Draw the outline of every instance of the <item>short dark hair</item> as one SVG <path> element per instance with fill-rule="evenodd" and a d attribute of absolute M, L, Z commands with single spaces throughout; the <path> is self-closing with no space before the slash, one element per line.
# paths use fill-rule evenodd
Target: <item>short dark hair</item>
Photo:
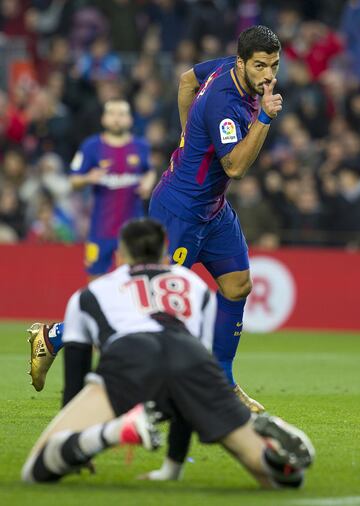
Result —
<path fill-rule="evenodd" d="M 107 99 L 103 105 L 103 113 L 105 113 L 107 105 L 119 103 L 124 103 L 128 105 L 130 110 L 130 103 L 125 99 L 119 96 L 120 97 L 114 97 Z"/>
<path fill-rule="evenodd" d="M 132 258 L 134 264 L 151 263 L 158 263 L 163 255 L 166 236 L 163 226 L 157 221 L 150 218 L 142 218 L 128 221 L 121 229 L 119 240 L 123 243 L 127 251 Z"/>
<path fill-rule="evenodd" d="M 249 28 L 240 33 L 238 40 L 238 47 L 237 54 L 245 63 L 250 59 L 255 52 L 265 52 L 269 54 L 281 51 L 281 44 L 276 34 L 267 27 L 262 25 L 257 25 Z"/>

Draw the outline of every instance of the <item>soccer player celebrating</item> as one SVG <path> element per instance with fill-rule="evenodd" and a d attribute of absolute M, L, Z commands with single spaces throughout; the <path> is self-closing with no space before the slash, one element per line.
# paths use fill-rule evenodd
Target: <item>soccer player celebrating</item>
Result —
<path fill-rule="evenodd" d="M 121 265 L 114 271 L 90 283 L 87 288 L 76 292 L 70 299 L 66 308 L 64 340 L 65 374 L 64 407 L 38 440 L 23 468 L 22 477 L 24 481 L 33 482 L 57 481 L 65 475 L 90 465 L 91 459 L 106 448 L 121 444 L 143 444 L 148 450 L 158 447 L 158 439 L 153 423 L 156 419 L 154 412 L 147 413 L 142 404 L 150 401 L 168 418 L 175 420 L 170 429 L 168 454 L 161 469 L 147 474 L 148 479 L 179 479 L 192 432 L 197 432 L 203 443 L 219 442 L 265 487 L 299 487 L 303 480 L 305 468 L 313 461 L 314 449 L 305 434 L 277 418 L 264 414 L 251 418 L 249 410 L 234 394 L 216 361 L 206 349 L 212 347 L 213 325 L 216 314 L 216 299 L 207 286 L 196 274 L 183 267 L 163 263 L 167 254 L 165 232 L 160 223 L 150 219 L 130 221 L 122 230 L 118 260 Z M 93 345 L 100 349 L 100 358 L 96 373 L 89 373 Z M 88 385 L 83 388 L 84 376 Z"/>
<path fill-rule="evenodd" d="M 142 199 L 148 199 L 155 182 L 156 174 L 149 166 L 149 147 L 146 141 L 132 136 L 131 131 L 133 120 L 128 102 L 121 99 L 111 99 L 105 103 L 102 119 L 103 133 L 92 136 L 85 140 L 72 161 L 70 178 L 73 189 L 77 190 L 91 185 L 94 201 L 90 222 L 90 228 L 87 242 L 85 246 L 85 261 L 86 269 L 91 279 L 107 272 L 111 266 L 117 246 L 117 239 L 120 228 L 127 220 L 144 215 Z M 36 323 L 29 328 L 32 352 L 30 373 L 34 387 L 40 391 L 43 387 L 46 374 L 62 344 L 63 323 L 56 323 L 50 326 Z"/>
<path fill-rule="evenodd" d="M 254 412 L 260 412 L 264 409 L 262 405 L 247 395 L 234 381 L 232 367 L 242 328 L 245 301 L 251 290 L 248 251 L 238 218 L 225 198 L 225 193 L 231 179 L 241 179 L 256 159 L 269 131 L 271 122 L 282 109 L 282 98 L 280 94 L 274 94 L 275 78 L 279 65 L 280 42 L 277 37 L 269 28 L 262 26 L 253 26 L 239 35 L 237 56 L 205 62 L 197 65 L 182 76 L 179 89 L 179 110 L 183 132 L 179 147 L 172 155 L 169 167 L 153 192 L 150 204 L 150 216 L 156 218 L 166 227 L 169 237 L 169 251 L 173 261 L 190 268 L 195 262 L 201 262 L 216 280 L 219 289 L 217 293 L 218 310 L 213 350 L 229 381 L 242 401 Z"/>

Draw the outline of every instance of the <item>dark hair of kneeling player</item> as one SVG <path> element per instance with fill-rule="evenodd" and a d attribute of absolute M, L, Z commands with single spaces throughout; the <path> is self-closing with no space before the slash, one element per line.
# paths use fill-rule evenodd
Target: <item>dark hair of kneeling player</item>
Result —
<path fill-rule="evenodd" d="M 123 248 L 130 259 L 129 264 L 133 265 L 151 263 L 159 263 L 165 254 L 166 240 L 166 234 L 162 225 L 158 222 L 150 218 L 142 218 L 128 221 L 122 228 L 120 232 L 120 248 Z"/>

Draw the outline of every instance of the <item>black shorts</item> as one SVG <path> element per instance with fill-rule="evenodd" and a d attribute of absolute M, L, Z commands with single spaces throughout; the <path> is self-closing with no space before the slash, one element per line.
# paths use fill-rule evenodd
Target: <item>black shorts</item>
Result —
<path fill-rule="evenodd" d="M 218 365 L 202 344 L 185 331 L 166 330 L 158 333 L 139 333 L 120 338 L 110 345 L 100 358 L 97 372 L 104 380 L 110 402 L 117 416 L 126 412 L 136 404 L 150 400 L 156 401 L 160 406 L 173 405 L 176 409 L 198 434 L 201 442 L 216 442 L 237 428 L 242 426 L 250 419 L 250 412 L 237 398 Z"/>

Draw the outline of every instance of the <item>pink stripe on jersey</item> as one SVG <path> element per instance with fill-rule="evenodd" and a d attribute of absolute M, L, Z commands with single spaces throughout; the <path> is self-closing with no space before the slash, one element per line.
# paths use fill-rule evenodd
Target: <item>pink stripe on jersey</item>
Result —
<path fill-rule="evenodd" d="M 215 152 L 214 145 L 211 144 L 206 152 L 198 170 L 196 177 L 196 181 L 201 185 L 203 184 L 205 180 L 211 163 Z"/>

